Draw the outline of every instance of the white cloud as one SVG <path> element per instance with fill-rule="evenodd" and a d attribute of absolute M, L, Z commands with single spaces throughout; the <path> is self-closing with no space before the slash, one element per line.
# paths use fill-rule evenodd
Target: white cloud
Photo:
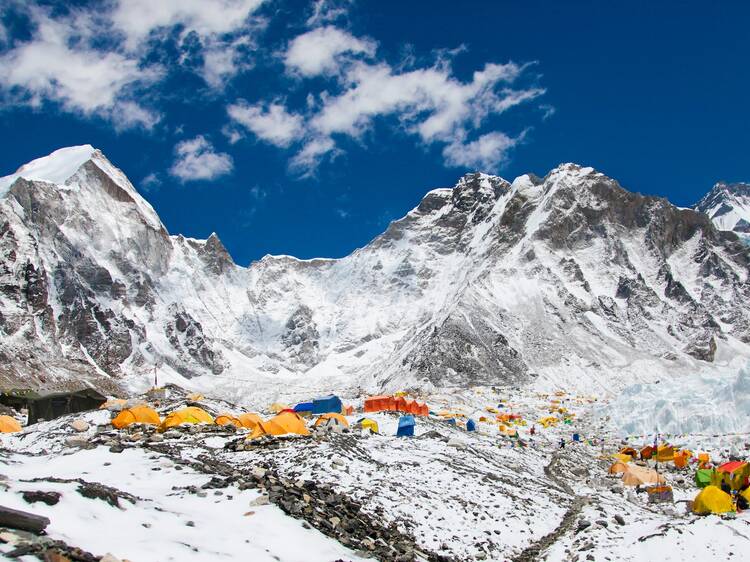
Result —
<path fill-rule="evenodd" d="M 348 14 L 349 8 L 353 0 L 315 0 L 312 7 L 312 13 L 306 22 L 308 26 L 312 27 L 333 22 L 342 18 Z"/>
<path fill-rule="evenodd" d="M 194 31 L 203 37 L 216 34 L 225 34 L 235 31 L 245 25 L 248 17 L 262 4 L 264 0 L 119 0 L 113 12 L 111 18 L 115 28 L 124 34 L 126 48 L 136 51 L 153 32 L 179 25 L 183 27 L 185 32 Z"/>
<path fill-rule="evenodd" d="M 466 143 L 457 140 L 447 145 L 443 150 L 443 155 L 447 164 L 451 166 L 491 171 L 507 161 L 510 149 L 517 145 L 521 138 L 512 138 L 501 132 L 493 132 L 483 135 L 473 141 Z"/>
<path fill-rule="evenodd" d="M 283 105 L 275 102 L 267 105 L 251 105 L 241 99 L 238 103 L 230 105 L 227 109 L 230 118 L 252 132 L 260 139 L 280 147 L 285 147 L 301 137 L 303 133 L 303 120 L 300 115 L 289 113 Z"/>
<path fill-rule="evenodd" d="M 213 145 L 204 137 L 200 135 L 192 139 L 183 141 L 177 144 L 175 148 L 176 159 L 169 172 L 183 182 L 199 180 L 212 180 L 229 173 L 233 170 L 233 160 L 228 154 L 215 152 Z"/>
<path fill-rule="evenodd" d="M 152 84 L 162 76 L 162 70 L 156 66 L 143 66 L 135 59 L 117 52 L 105 52 L 91 46 L 89 42 L 91 29 L 98 23 L 86 14 L 75 14 L 66 19 L 54 20 L 39 8 L 30 11 L 35 27 L 31 40 L 21 43 L 0 56 L 0 86 L 18 102 L 38 107 L 45 99 L 60 103 L 65 110 L 89 116 L 96 115 L 113 120 L 120 128 L 131 128 L 135 126 L 152 127 L 159 117 L 129 98 L 132 90 Z"/>
<path fill-rule="evenodd" d="M 363 54 L 369 56 L 374 55 L 376 48 L 375 43 L 368 39 L 359 39 L 347 32 L 332 26 L 327 26 L 314 29 L 295 38 L 290 44 L 285 54 L 284 61 L 288 71 L 309 77 L 327 74 L 337 74 L 341 66 L 340 57 L 345 54 Z"/>
<path fill-rule="evenodd" d="M 305 177 L 313 175 L 323 157 L 331 153 L 335 155 L 338 151 L 334 142 L 330 137 L 317 137 L 308 140 L 302 148 L 290 161 L 290 169 Z"/>
<path fill-rule="evenodd" d="M 158 188 L 162 184 L 161 180 L 157 174 L 152 172 L 143 178 L 140 183 L 140 187 L 145 191 L 150 191 Z"/>

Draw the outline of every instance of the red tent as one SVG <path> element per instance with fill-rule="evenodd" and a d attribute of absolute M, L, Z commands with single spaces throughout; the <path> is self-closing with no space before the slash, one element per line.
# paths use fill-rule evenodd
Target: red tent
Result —
<path fill-rule="evenodd" d="M 745 467 L 747 463 L 743 461 L 731 461 L 721 465 L 717 468 L 717 472 L 728 473 L 730 474 L 736 471 Z"/>

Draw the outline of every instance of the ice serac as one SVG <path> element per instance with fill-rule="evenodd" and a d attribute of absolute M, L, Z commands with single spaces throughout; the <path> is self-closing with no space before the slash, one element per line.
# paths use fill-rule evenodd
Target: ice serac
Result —
<path fill-rule="evenodd" d="M 705 197 L 704 197 L 694 206 L 697 211 L 707 214 L 719 230 L 732 231 L 745 240 L 750 239 L 750 183 L 734 183 L 718 182 Z"/>
<path fill-rule="evenodd" d="M 26 386 L 86 378 L 99 386 L 150 381 L 154 364 L 167 380 L 192 379 L 229 393 L 260 392 L 260 387 L 319 380 L 374 388 L 540 383 L 579 388 L 614 389 L 630 382 L 701 369 L 750 355 L 749 251 L 734 234 L 722 232 L 701 212 L 674 207 L 667 200 L 631 193 L 603 174 L 572 164 L 560 165 L 543 178 L 526 174 L 511 182 L 484 174 L 466 174 L 454 187 L 431 190 L 415 208 L 364 247 L 341 259 L 300 260 L 289 256 L 267 256 L 245 268 L 235 264 L 215 233 L 205 241 L 169 235 L 151 206 L 98 150 L 80 147 L 62 150 L 32 163 L 0 182 L 6 191 L 0 202 L 0 330 L 0 383 Z"/>

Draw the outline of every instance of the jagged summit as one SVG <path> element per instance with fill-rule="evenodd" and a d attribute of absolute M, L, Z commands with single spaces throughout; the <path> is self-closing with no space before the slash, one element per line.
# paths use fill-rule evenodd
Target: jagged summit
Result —
<path fill-rule="evenodd" d="M 750 184 L 741 182 L 735 183 L 717 182 L 709 193 L 694 206 L 697 211 L 707 214 L 717 227 L 721 230 L 734 231 L 745 235 L 750 234 Z"/>
<path fill-rule="evenodd" d="M 134 388 L 147 383 L 156 364 L 162 381 L 201 377 L 202 384 L 232 395 L 275 385 L 304 385 L 307 379 L 330 381 L 332 390 L 342 385 L 381 388 L 539 382 L 606 392 L 633 380 L 708 368 L 713 364 L 750 357 L 750 262 L 747 249 L 733 237 L 719 235 L 703 213 L 675 208 L 665 199 L 634 194 L 592 168 L 563 163 L 542 178 L 527 173 L 511 182 L 481 173 L 464 175 L 454 187 L 429 191 L 419 204 L 372 241 L 344 258 L 301 260 L 288 256 L 267 256 L 245 268 L 234 263 L 216 234 L 203 241 L 168 234 L 153 210 L 120 171 L 92 147 L 75 147 L 28 164 L 4 182 L 10 184 L 0 203 L 0 331 L 0 384 L 32 386 L 87 377 L 98 385 L 124 382 Z"/>

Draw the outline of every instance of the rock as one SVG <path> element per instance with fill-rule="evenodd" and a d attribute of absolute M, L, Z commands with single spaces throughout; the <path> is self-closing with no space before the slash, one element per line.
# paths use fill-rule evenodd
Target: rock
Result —
<path fill-rule="evenodd" d="M 159 442 L 163 442 L 165 438 L 164 438 L 163 434 L 155 433 L 149 437 L 149 441 L 155 443 Z"/>
<path fill-rule="evenodd" d="M 28 503 L 42 502 L 50 506 L 55 505 L 60 501 L 61 494 L 57 492 L 25 491 L 22 494 L 23 499 Z"/>
<path fill-rule="evenodd" d="M 623 516 L 619 514 L 614 515 L 614 519 L 618 524 L 622 526 L 626 524 L 626 522 Z"/>
<path fill-rule="evenodd" d="M 124 447 L 120 444 L 115 444 L 117 445 L 114 445 L 109 448 L 109 452 L 114 453 L 121 453 L 124 451 Z"/>
<path fill-rule="evenodd" d="M 452 438 L 447 441 L 447 446 L 459 449 L 465 449 L 466 446 L 464 442 L 456 438 Z"/>
<path fill-rule="evenodd" d="M 331 463 L 333 467 L 342 467 L 346 464 L 339 458 L 337 457 L 333 459 L 332 459 Z"/>
<path fill-rule="evenodd" d="M 590 527 L 592 524 L 591 522 L 585 519 L 582 519 L 578 521 L 577 532 L 580 532 Z"/>
<path fill-rule="evenodd" d="M 0 542 L 7 544 L 14 545 L 20 541 L 20 537 L 14 533 L 8 531 L 0 532 Z"/>
<path fill-rule="evenodd" d="M 596 523 L 598 526 L 606 528 L 608 527 L 608 525 L 607 521 L 603 520 L 597 520 Z"/>
<path fill-rule="evenodd" d="M 333 527 L 337 527 L 340 524 L 341 520 L 339 517 L 334 517 L 336 516 L 329 518 L 329 521 Z"/>
<path fill-rule="evenodd" d="M 264 468 L 255 466 L 250 473 L 258 480 L 264 478 L 267 472 Z"/>
<path fill-rule="evenodd" d="M 89 443 L 87 438 L 82 436 L 72 436 L 65 439 L 65 445 L 72 448 L 87 448 Z"/>
<path fill-rule="evenodd" d="M 187 521 L 186 524 L 186 526 L 191 527 L 195 527 L 195 525 L 194 521 Z"/>
<path fill-rule="evenodd" d="M 110 553 L 106 553 L 100 560 L 99 562 L 121 562 L 121 560 Z"/>
<path fill-rule="evenodd" d="M 82 419 L 77 419 L 70 423 L 70 425 L 75 431 L 80 433 L 88 430 L 90 426 L 89 423 Z"/>
<path fill-rule="evenodd" d="M 251 501 L 249 505 L 254 506 L 259 506 L 268 505 L 270 504 L 270 500 L 268 495 L 263 494 Z"/>

